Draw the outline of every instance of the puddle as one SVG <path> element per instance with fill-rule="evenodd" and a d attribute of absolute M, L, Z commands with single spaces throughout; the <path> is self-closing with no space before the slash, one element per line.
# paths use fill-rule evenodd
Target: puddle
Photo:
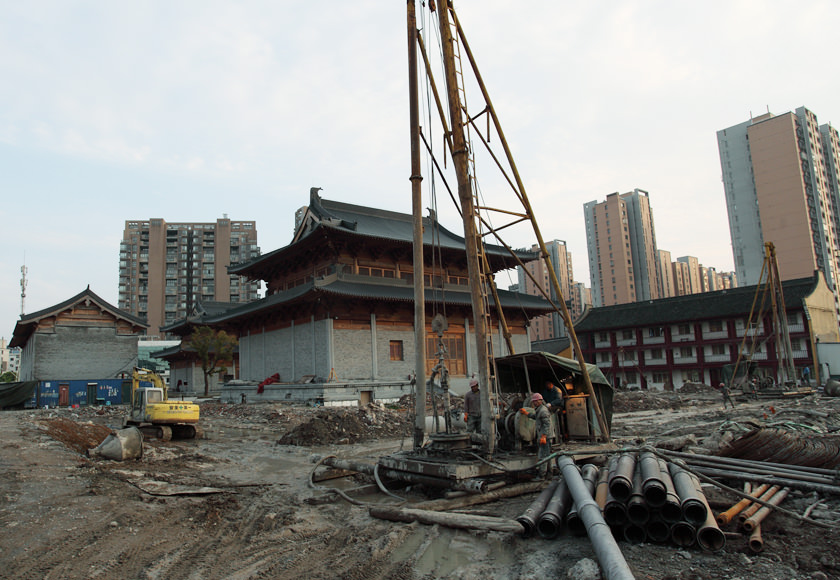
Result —
<path fill-rule="evenodd" d="M 471 533 L 458 530 L 440 529 L 440 533 L 430 538 L 431 526 L 421 526 L 394 551 L 392 558 L 398 561 L 414 559 L 415 563 L 414 569 L 419 577 L 448 577 L 456 571 L 474 564 L 486 563 L 488 559 L 493 560 L 493 565 L 508 568 L 515 564 L 514 552 L 511 546 L 498 540 L 486 538 L 481 542 L 476 542 L 476 538 Z"/>

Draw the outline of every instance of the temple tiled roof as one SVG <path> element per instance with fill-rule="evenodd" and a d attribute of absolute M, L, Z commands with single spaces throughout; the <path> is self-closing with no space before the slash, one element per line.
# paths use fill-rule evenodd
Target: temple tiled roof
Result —
<path fill-rule="evenodd" d="M 589 309 L 574 325 L 576 332 L 645 326 L 710 319 L 726 318 L 749 314 L 756 294 L 756 285 L 684 296 Z M 804 299 L 814 292 L 819 282 L 819 276 L 782 282 L 782 287 L 787 308 L 799 308 L 803 303 Z"/>
<path fill-rule="evenodd" d="M 303 252 L 305 247 L 313 244 L 318 236 L 361 239 L 410 249 L 413 242 L 413 216 L 407 214 L 322 199 L 317 193 L 317 189 L 312 189 L 310 197 L 310 202 L 292 241 L 289 245 L 262 255 L 248 262 L 232 265 L 228 269 L 229 273 L 264 279 L 272 264 L 286 260 Z M 432 215 L 423 218 L 424 234 L 424 246 L 446 252 L 465 254 L 465 239 L 443 227 Z M 485 251 L 492 268 L 496 271 L 514 267 L 516 263 L 509 251 L 500 245 L 485 244 Z M 538 258 L 538 253 L 524 250 L 515 250 L 516 255 L 524 262 Z"/>

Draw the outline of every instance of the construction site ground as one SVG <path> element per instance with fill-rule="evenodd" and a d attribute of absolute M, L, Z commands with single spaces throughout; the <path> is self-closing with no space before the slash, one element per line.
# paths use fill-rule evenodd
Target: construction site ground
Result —
<path fill-rule="evenodd" d="M 588 538 L 564 534 L 552 541 L 497 532 L 457 530 L 436 525 L 395 523 L 371 518 L 366 506 L 352 505 L 330 492 L 309 486 L 313 455 L 330 455 L 374 463 L 377 458 L 410 446 L 410 422 L 405 408 L 326 409 L 275 404 L 237 405 L 203 403 L 201 422 L 207 437 L 191 441 L 145 440 L 143 458 L 121 461 L 87 458 L 85 453 L 120 425 L 122 409 L 117 407 L 4 411 L 0 415 L 0 577 L 23 579 L 296 579 L 300 578 L 381 579 L 494 579 L 597 578 L 585 571 L 597 558 Z M 711 552 L 665 544 L 618 544 L 636 579 L 740 579 L 747 580 L 840 578 L 839 498 L 796 491 L 782 506 L 800 514 L 819 501 L 809 516 L 833 527 L 825 530 L 775 512 L 762 524 L 765 547 L 759 555 L 748 551 L 746 536 L 730 532 L 724 550 Z M 837 428 L 840 400 L 813 396 L 795 400 L 764 399 L 739 402 L 734 410 L 724 410 L 719 394 L 702 386 L 689 393 L 617 393 L 612 435 L 619 445 L 680 441 L 682 450 L 709 450 L 756 424 L 776 424 L 815 433 Z M 536 497 L 532 494 L 467 508 L 466 513 L 516 518 Z M 706 487 L 712 506 L 735 503 L 736 498 Z M 392 504 L 397 500 L 380 492 L 360 497 L 367 503 Z M 371 482 L 347 477 L 331 484 L 350 488 Z"/>

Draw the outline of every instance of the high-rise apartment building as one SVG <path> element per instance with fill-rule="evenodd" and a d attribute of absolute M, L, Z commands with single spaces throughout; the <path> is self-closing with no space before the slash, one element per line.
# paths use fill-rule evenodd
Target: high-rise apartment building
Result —
<path fill-rule="evenodd" d="M 657 250 L 658 259 L 657 264 L 660 272 L 661 292 L 661 298 L 665 298 L 678 296 L 677 288 L 675 284 L 674 274 L 671 259 L 671 254 L 668 250 Z"/>
<path fill-rule="evenodd" d="M 607 306 L 657 298 L 661 298 L 661 286 L 654 225 L 647 191 L 636 189 L 624 194 L 613 193 L 607 196 L 604 202 L 593 201 L 584 204 L 584 211 L 593 302 L 595 306 Z"/>
<path fill-rule="evenodd" d="M 768 113 L 717 132 L 718 141 L 735 267 L 739 285 L 756 285 L 759 281 L 765 254 L 764 243 L 774 243 L 781 278 L 787 280 L 812 276 L 815 270 L 822 271 L 837 300 L 840 265 L 840 186 L 840 141 L 837 130 L 828 125 L 819 126 L 816 115 L 803 106 L 794 111 L 778 115 Z"/>
<path fill-rule="evenodd" d="M 677 262 L 686 264 L 686 268 L 683 269 L 684 275 L 684 283 L 685 287 L 684 294 L 696 294 L 708 291 L 704 286 L 702 282 L 701 271 L 701 266 L 697 257 L 691 256 L 685 256 L 677 258 Z"/>
<path fill-rule="evenodd" d="M 572 320 L 581 314 L 584 305 L 580 302 L 580 294 L 572 291 L 573 279 L 572 256 L 568 251 L 565 241 L 554 240 L 545 244 Z M 524 267 L 518 267 L 518 291 L 528 294 L 538 296 L 543 296 L 537 285 L 551 297 L 552 301 L 556 301 L 556 297 L 551 284 L 547 267 L 544 261 L 540 259 L 526 263 Z M 531 340 L 542 340 L 567 336 L 566 328 L 559 313 L 555 312 L 533 319 L 530 324 Z M 530 251 L 539 252 L 539 245 L 533 245 Z M 531 276 L 526 275 L 526 270 Z"/>
<path fill-rule="evenodd" d="M 260 255 L 255 221 L 232 221 L 226 216 L 213 223 L 168 222 L 158 218 L 142 221 L 126 221 L 120 250 L 119 285 L 119 307 L 127 312 L 146 319 L 150 326 L 148 333 L 152 337 L 160 334 L 159 328 L 187 316 L 197 301 L 248 302 L 258 298 L 259 282 L 248 282 L 244 277 L 228 275 L 227 268 L 230 264 L 244 262 Z"/>

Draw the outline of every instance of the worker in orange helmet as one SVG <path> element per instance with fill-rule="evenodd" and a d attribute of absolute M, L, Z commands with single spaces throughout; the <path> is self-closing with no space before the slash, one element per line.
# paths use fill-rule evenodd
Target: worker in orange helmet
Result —
<path fill-rule="evenodd" d="M 541 461 L 549 456 L 551 452 L 550 434 L 551 426 L 550 414 L 548 409 L 541 394 L 535 392 L 531 398 L 531 405 L 535 411 L 531 412 L 524 408 L 520 411 L 536 421 L 535 430 L 535 434 L 538 446 L 538 461 Z M 545 478 L 548 472 L 549 462 L 546 461 L 538 466 L 538 473 L 541 478 Z"/>

